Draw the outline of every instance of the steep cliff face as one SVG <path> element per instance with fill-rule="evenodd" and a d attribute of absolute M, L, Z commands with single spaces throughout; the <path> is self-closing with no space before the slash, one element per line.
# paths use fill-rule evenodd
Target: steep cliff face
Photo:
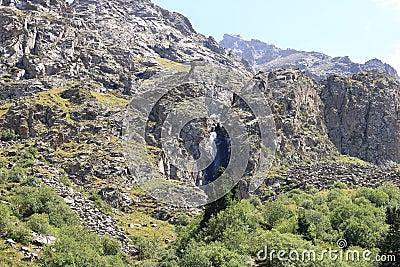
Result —
<path fill-rule="evenodd" d="M 249 41 L 243 39 L 239 36 L 226 34 L 220 44 L 234 53 L 247 60 L 254 69 L 268 72 L 284 68 L 299 69 L 305 71 L 309 77 L 319 80 L 329 77 L 331 75 L 350 76 L 358 72 L 365 71 L 376 71 L 388 73 L 399 81 L 400 78 L 394 68 L 378 59 L 372 59 L 363 64 L 355 63 L 350 60 L 348 56 L 342 57 L 332 57 L 322 53 L 314 52 L 299 51 L 292 49 L 281 49 L 272 44 L 268 44 L 258 40 L 253 39 Z"/>
<path fill-rule="evenodd" d="M 271 104 L 275 119 L 276 128 L 280 141 L 277 150 L 278 156 L 285 161 L 290 164 L 298 163 L 305 160 L 309 160 L 316 161 L 325 159 L 336 154 L 336 150 L 328 137 L 323 114 L 324 110 L 323 103 L 320 98 L 321 86 L 313 80 L 306 76 L 304 72 L 297 70 L 282 70 L 269 73 L 267 79 L 266 90 L 269 91 L 271 98 Z"/>
<path fill-rule="evenodd" d="M 392 78 L 390 75 L 381 73 L 358 73 L 349 78 L 333 76 L 322 82 L 324 86 L 321 95 L 325 105 L 325 113 L 326 124 L 329 132 L 329 136 L 338 149 L 341 153 L 357 157 L 373 163 L 381 163 L 400 162 L 400 93 L 399 82 Z"/>

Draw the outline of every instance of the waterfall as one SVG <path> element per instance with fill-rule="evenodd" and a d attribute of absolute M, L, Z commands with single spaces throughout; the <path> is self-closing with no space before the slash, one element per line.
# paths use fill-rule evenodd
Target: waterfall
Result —
<path fill-rule="evenodd" d="M 215 132 L 215 128 L 213 127 L 211 132 L 210 134 L 209 141 L 208 145 L 209 151 L 213 159 L 215 159 L 217 153 L 217 149 L 216 142 L 215 142 L 217 137 L 217 133 Z"/>
<path fill-rule="evenodd" d="M 229 162 L 230 154 L 230 142 L 227 136 L 228 136 L 225 130 L 218 124 L 214 126 L 212 126 L 206 147 L 208 152 L 212 157 L 213 161 L 206 169 L 204 173 L 204 182 L 206 183 L 214 181 L 219 168 L 222 167 L 226 168 Z"/>

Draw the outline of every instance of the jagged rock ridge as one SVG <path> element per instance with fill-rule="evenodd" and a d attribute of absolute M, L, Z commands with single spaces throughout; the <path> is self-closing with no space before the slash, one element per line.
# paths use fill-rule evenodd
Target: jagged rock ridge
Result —
<path fill-rule="evenodd" d="M 288 68 L 293 69 L 297 68 L 306 72 L 309 76 L 318 80 L 329 77 L 331 75 L 350 76 L 358 72 L 365 71 L 376 71 L 388 73 L 398 80 L 400 79 L 395 69 L 388 64 L 384 63 L 378 59 L 372 59 L 363 64 L 355 63 L 351 61 L 349 57 L 332 57 L 322 53 L 314 52 L 299 51 L 292 49 L 281 49 L 272 44 L 268 44 L 258 40 L 253 39 L 249 41 L 243 39 L 238 35 L 225 34 L 220 44 L 248 61 L 253 68 L 258 71 L 265 71 L 267 72 L 277 70 L 281 68 Z"/>

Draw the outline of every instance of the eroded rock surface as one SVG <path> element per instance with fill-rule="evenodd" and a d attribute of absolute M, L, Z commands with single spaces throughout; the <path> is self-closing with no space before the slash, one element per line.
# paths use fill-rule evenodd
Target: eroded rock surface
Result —
<path fill-rule="evenodd" d="M 324 85 L 321 95 L 325 105 L 324 112 L 329 136 L 340 152 L 344 154 L 360 158 L 373 163 L 384 163 L 388 164 L 400 162 L 400 91 L 399 82 L 394 79 L 389 75 L 381 73 L 358 73 L 349 78 L 333 76 L 322 82 Z"/>

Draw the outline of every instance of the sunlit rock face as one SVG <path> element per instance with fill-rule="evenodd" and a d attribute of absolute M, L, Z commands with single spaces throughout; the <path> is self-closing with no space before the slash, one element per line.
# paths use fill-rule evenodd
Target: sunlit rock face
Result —
<path fill-rule="evenodd" d="M 357 157 L 372 163 L 385 164 L 400 163 L 400 91 L 399 82 L 387 74 L 372 72 L 367 73 L 361 73 L 354 75 L 350 78 L 335 76 L 329 78 L 323 82 L 324 86 L 321 95 L 325 105 L 325 118 L 330 138 L 341 153 Z"/>

